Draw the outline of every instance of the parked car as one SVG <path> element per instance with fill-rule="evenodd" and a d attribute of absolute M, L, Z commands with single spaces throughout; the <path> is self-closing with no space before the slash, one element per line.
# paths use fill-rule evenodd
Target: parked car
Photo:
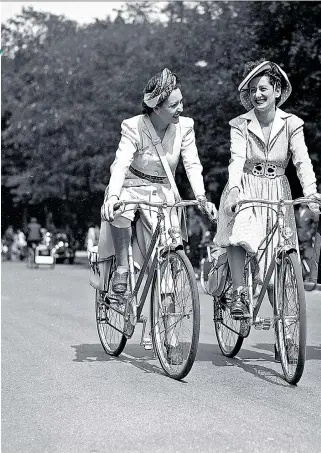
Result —
<path fill-rule="evenodd" d="M 55 252 L 56 263 L 62 263 L 67 261 L 71 264 L 73 264 L 75 259 L 76 251 L 76 243 L 74 239 L 69 236 L 66 232 L 60 231 L 55 234 L 53 239 L 53 243 Z"/>

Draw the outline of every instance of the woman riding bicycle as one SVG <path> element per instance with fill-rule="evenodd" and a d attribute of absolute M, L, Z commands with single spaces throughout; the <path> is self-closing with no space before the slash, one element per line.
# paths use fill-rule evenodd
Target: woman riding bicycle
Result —
<path fill-rule="evenodd" d="M 291 156 L 305 196 L 315 196 L 317 192 L 316 179 L 305 142 L 303 128 L 303 121 L 295 115 L 283 111 L 279 108 L 290 96 L 292 88 L 287 75 L 277 64 L 269 61 L 248 62 L 245 67 L 244 78 L 238 88 L 241 101 L 247 112 L 229 121 L 231 128 L 231 157 L 228 169 L 229 178 L 220 200 L 218 227 L 215 242 L 218 246 L 226 247 L 233 283 L 233 295 L 231 309 L 231 316 L 247 316 L 246 293 L 243 281 L 246 252 L 253 256 L 257 254 L 259 245 L 269 230 L 274 218 L 274 212 L 261 206 L 242 210 L 234 216 L 237 203 L 240 199 L 257 198 L 271 200 L 292 199 L 289 183 L 284 173 Z M 260 262 L 256 277 L 256 283 L 262 283 L 264 271 L 267 267 L 276 243 L 274 237 L 268 247 L 267 259 Z M 296 226 L 293 208 L 289 208 L 287 226 L 296 232 Z M 318 204 L 310 203 L 309 208 L 319 213 Z M 297 247 L 296 234 L 289 240 Z M 271 285 L 269 291 L 270 301 L 272 297 Z"/>
<path fill-rule="evenodd" d="M 170 171 L 173 176 L 181 156 L 191 186 L 197 200 L 216 216 L 216 208 L 212 203 L 206 202 L 202 170 L 195 141 L 193 122 L 191 118 L 181 116 L 183 109 L 183 100 L 178 77 L 166 68 L 149 80 L 144 90 L 143 106 L 143 114 L 124 120 L 121 126 L 121 138 L 111 170 L 111 175 L 102 209 L 107 222 L 102 221 L 99 245 L 99 255 L 105 258 L 115 254 L 117 268 L 114 274 L 112 289 L 115 293 L 124 294 L 127 288 L 128 274 L 128 249 L 131 238 L 131 224 L 138 206 L 129 204 L 123 212 L 114 213 L 114 206 L 120 200 L 143 200 L 156 202 L 163 201 L 174 203 L 179 197 L 175 183 L 170 177 Z M 139 261 L 138 254 L 144 255 L 157 220 L 155 212 L 143 206 L 139 208 L 140 218 L 136 225 L 136 232 L 140 239 L 138 249 L 133 247 L 135 261 Z M 165 213 L 166 232 L 170 226 L 179 226 L 183 219 L 182 212 L 168 209 Z M 167 170 L 157 148 L 160 142 L 166 163 L 170 166 Z M 182 227 L 183 239 L 187 240 L 186 231 Z"/>

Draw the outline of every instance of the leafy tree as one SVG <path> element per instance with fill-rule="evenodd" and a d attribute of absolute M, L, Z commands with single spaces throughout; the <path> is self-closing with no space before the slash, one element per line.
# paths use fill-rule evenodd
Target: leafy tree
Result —
<path fill-rule="evenodd" d="M 320 91 L 321 72 L 320 68 L 321 42 L 319 28 L 320 18 L 320 2 L 273 2 L 215 1 L 183 2 L 169 2 L 164 9 L 154 2 L 129 2 L 119 10 L 115 22 L 108 18 L 83 27 L 61 16 L 41 13 L 30 9 L 24 9 L 22 14 L 2 26 L 2 185 L 7 207 L 10 193 L 17 212 L 25 207 L 49 216 L 53 210 L 55 222 L 63 224 L 67 222 L 84 229 L 89 220 L 99 221 L 99 215 L 104 189 L 109 179 L 109 171 L 120 136 L 120 124 L 123 119 L 140 113 L 143 88 L 148 79 L 166 66 L 178 73 L 182 81 L 185 110 L 184 114 L 194 118 L 197 142 L 203 166 L 207 190 L 217 204 L 227 177 L 227 168 L 229 157 L 229 120 L 242 112 L 237 90 L 245 62 L 263 57 L 278 62 L 289 74 L 294 90 L 286 108 L 305 119 L 307 142 L 319 179 L 321 175 L 318 147 L 320 135 L 320 113 L 316 100 Z M 184 171 L 180 165 L 178 173 L 178 183 L 184 196 L 190 194 Z"/>

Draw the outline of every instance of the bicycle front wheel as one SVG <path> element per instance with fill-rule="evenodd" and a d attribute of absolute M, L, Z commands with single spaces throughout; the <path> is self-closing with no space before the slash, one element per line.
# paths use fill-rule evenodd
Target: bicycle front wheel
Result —
<path fill-rule="evenodd" d="M 296 384 L 302 376 L 305 364 L 306 344 L 306 305 L 303 279 L 297 255 L 295 251 L 291 251 L 283 254 L 282 258 L 277 266 L 276 297 L 276 335 L 279 346 L 281 365 L 287 382 L 291 384 Z"/>
<path fill-rule="evenodd" d="M 243 341 L 245 335 L 241 335 L 242 331 L 245 327 L 248 333 L 248 325 L 246 320 L 236 320 L 231 316 L 230 311 L 233 290 L 232 287 L 232 282 L 230 270 L 228 270 L 225 285 L 221 295 L 219 296 L 214 296 L 214 322 L 216 335 L 219 347 L 223 355 L 230 358 L 235 356 L 240 351 Z"/>
<path fill-rule="evenodd" d="M 183 251 L 178 250 L 169 252 L 161 259 L 159 275 L 156 271 L 152 284 L 151 299 L 151 316 L 153 344 L 162 367 L 166 374 L 175 379 L 183 379 L 190 371 L 195 360 L 199 341 L 200 319 L 200 312 L 199 297 L 196 278 L 191 264 Z"/>
<path fill-rule="evenodd" d="M 96 309 L 96 319 L 98 334 L 102 345 L 106 353 L 113 356 L 118 356 L 123 350 L 126 344 L 127 340 L 123 334 L 124 324 L 124 318 L 122 312 L 122 306 L 116 303 L 112 303 L 105 296 L 106 293 L 96 290 L 96 297 L 95 301 Z"/>

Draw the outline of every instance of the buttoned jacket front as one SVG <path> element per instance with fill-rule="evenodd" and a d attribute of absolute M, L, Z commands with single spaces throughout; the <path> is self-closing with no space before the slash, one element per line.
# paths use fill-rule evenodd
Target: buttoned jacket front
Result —
<path fill-rule="evenodd" d="M 122 188 L 131 186 L 148 185 L 152 184 L 147 180 L 139 177 L 130 171 L 130 166 L 143 173 L 151 176 L 166 177 L 166 174 L 151 137 L 146 122 L 146 115 L 137 115 L 137 116 L 124 120 L 121 126 L 121 139 L 118 146 L 115 159 L 111 167 L 111 176 L 108 188 L 108 196 L 114 195 L 119 196 Z M 180 117 L 178 124 L 169 124 L 162 142 L 163 149 L 171 170 L 174 176 L 181 155 L 183 163 L 190 183 L 195 196 L 205 194 L 202 172 L 203 169 L 199 158 L 195 140 L 194 127 L 194 123 L 193 119 L 186 117 Z"/>
<path fill-rule="evenodd" d="M 312 165 L 305 142 L 303 128 L 304 122 L 297 116 L 283 111 L 277 107 L 268 144 L 266 145 L 261 127 L 253 109 L 231 120 L 229 123 L 231 127 L 231 157 L 229 167 L 229 188 L 235 186 L 240 187 L 242 174 L 245 163 L 255 164 L 267 162 L 281 167 L 286 168 L 291 157 L 296 168 L 299 179 L 305 196 L 311 195 L 316 192 L 316 180 Z"/>

